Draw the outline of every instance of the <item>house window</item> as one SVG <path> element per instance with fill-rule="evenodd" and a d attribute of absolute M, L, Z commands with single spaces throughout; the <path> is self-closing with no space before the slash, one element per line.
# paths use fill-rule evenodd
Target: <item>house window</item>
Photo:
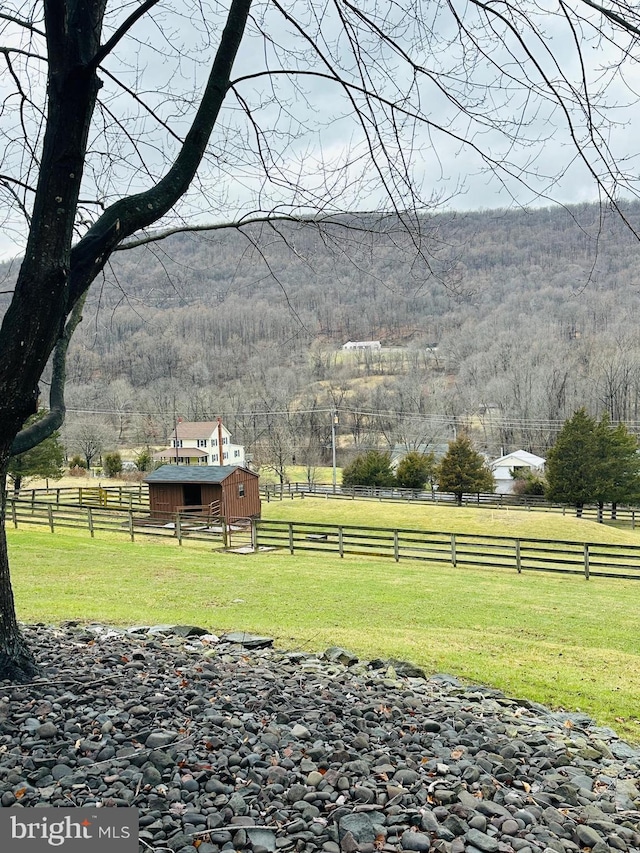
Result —
<path fill-rule="evenodd" d="M 228 458 L 228 454 L 229 453 L 225 452 L 223 454 L 223 459 L 227 459 Z"/>
<path fill-rule="evenodd" d="M 234 457 L 237 458 L 240 456 L 240 452 L 239 450 L 235 450 L 234 453 Z"/>
<path fill-rule="evenodd" d="M 238 497 L 241 498 L 245 496 L 245 484 L 243 483 L 239 483 L 238 486 Z"/>
<path fill-rule="evenodd" d="M 207 446 L 207 439 L 197 439 L 197 447 L 200 448 L 206 448 Z"/>
<path fill-rule="evenodd" d="M 223 444 L 228 444 L 228 439 L 227 437 L 223 437 Z"/>
<path fill-rule="evenodd" d="M 213 461 L 218 461 L 218 454 L 213 454 L 212 457 Z"/>
<path fill-rule="evenodd" d="M 217 438 L 213 438 L 211 442 L 211 446 L 214 447 L 214 446 L 217 447 L 218 443 L 218 442 Z"/>
<path fill-rule="evenodd" d="M 173 447 L 182 448 L 183 444 L 182 440 L 176 440 L 174 439 L 172 443 L 172 445 Z"/>

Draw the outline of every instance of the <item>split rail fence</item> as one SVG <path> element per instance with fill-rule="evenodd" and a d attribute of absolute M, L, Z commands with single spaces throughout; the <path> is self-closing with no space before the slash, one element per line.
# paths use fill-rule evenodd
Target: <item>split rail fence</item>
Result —
<path fill-rule="evenodd" d="M 265 520 L 260 520 L 256 525 L 255 543 L 258 548 L 268 547 L 285 549 L 292 553 L 314 551 L 337 553 L 340 557 L 351 555 L 392 558 L 396 561 L 411 559 L 455 567 L 489 567 L 515 569 L 519 573 L 526 571 L 539 571 L 576 574 L 586 577 L 604 577 L 640 580 L 640 546 L 611 545 L 570 541 L 559 541 L 431 532 L 406 529 L 392 529 Z"/>
<path fill-rule="evenodd" d="M 306 551 L 390 558 L 397 562 L 408 559 L 455 567 L 488 567 L 524 571 L 538 571 L 575 574 L 586 577 L 602 577 L 640 580 L 640 546 L 505 537 L 471 534 L 455 534 L 407 529 L 392 529 L 336 524 L 243 519 L 232 526 L 222 519 L 220 525 L 213 525 L 189 512 L 173 514 L 166 524 L 150 523 L 148 503 L 133 500 L 139 493 L 137 489 L 127 490 L 109 489 L 105 503 L 104 489 L 83 489 L 77 503 L 64 502 L 56 490 L 51 490 L 47 500 L 37 500 L 29 494 L 17 499 L 7 497 L 7 522 L 17 528 L 26 525 L 46 525 L 52 533 L 63 528 L 85 529 L 93 537 L 98 530 L 127 535 L 132 541 L 138 536 L 168 536 L 182 544 L 184 539 L 207 541 L 215 548 L 284 549 L 293 554 Z"/>
<path fill-rule="evenodd" d="M 184 539 L 206 541 L 218 548 L 249 546 L 253 544 L 253 530 L 250 519 L 239 519 L 230 524 L 225 518 L 214 521 L 190 512 L 173 512 L 165 522 L 150 520 L 148 508 L 128 509 L 118 505 L 104 505 L 84 500 L 82 504 L 63 503 L 54 501 L 39 501 L 7 498 L 6 524 L 12 524 L 15 529 L 28 525 L 47 526 L 51 533 L 64 528 L 86 530 L 92 538 L 99 530 L 126 535 L 133 542 L 137 536 L 152 536 L 176 539 L 181 546 Z"/>
<path fill-rule="evenodd" d="M 403 502 L 453 507 L 458 506 L 454 494 L 430 490 L 420 491 L 410 489 L 366 487 L 361 486 L 347 487 L 313 483 L 285 483 L 261 485 L 261 494 L 267 502 L 309 497 L 319 497 L 338 500 L 371 500 L 379 502 Z M 550 512 L 565 515 L 576 515 L 574 507 L 549 502 L 543 497 L 490 493 L 464 494 L 460 505 L 465 508 L 496 509 Z M 597 505 L 585 505 L 580 516 L 587 520 L 614 522 L 618 526 L 635 528 L 640 522 L 640 508 L 616 506 L 615 510 L 609 505 L 600 510 Z"/>

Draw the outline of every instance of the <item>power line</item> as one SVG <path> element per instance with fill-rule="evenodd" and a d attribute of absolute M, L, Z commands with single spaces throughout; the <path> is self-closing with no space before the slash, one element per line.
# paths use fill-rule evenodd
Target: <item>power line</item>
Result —
<path fill-rule="evenodd" d="M 477 412 L 459 415 L 413 413 L 394 410 L 364 410 L 342 405 L 335 407 L 271 410 L 253 410 L 238 412 L 224 412 L 206 418 L 213 421 L 218 416 L 224 419 L 284 417 L 293 418 L 302 415 L 310 414 L 331 416 L 334 412 L 343 417 L 369 418 L 374 421 L 386 418 L 398 421 L 409 421 L 425 424 L 464 427 L 477 427 L 481 429 L 504 428 L 556 432 L 562 428 L 566 419 L 550 419 L 496 414 L 482 415 Z M 67 414 L 124 417 L 134 416 L 163 418 L 172 421 L 173 413 L 166 411 L 143 411 L 131 409 L 79 408 L 67 408 Z M 640 421 L 612 421 L 612 424 L 623 423 L 632 431 L 640 431 Z"/>

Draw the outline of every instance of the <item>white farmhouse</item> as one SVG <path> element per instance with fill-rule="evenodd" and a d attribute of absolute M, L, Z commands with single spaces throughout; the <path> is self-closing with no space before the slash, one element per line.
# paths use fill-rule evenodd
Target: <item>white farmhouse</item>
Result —
<path fill-rule="evenodd" d="M 154 454 L 153 458 L 157 461 L 184 465 L 245 466 L 245 452 L 243 446 L 231 443 L 231 433 L 223 424 L 220 417 L 216 421 L 198 422 L 178 422 L 171 438 L 171 446 Z"/>
<path fill-rule="evenodd" d="M 510 473 L 526 470 L 534 474 L 540 474 L 544 472 L 545 459 L 536 455 L 523 450 L 518 450 L 500 457 L 489 464 L 496 483 L 496 494 L 508 494 L 513 493 L 514 479 Z"/>
<path fill-rule="evenodd" d="M 347 341 L 342 347 L 343 350 L 381 350 L 381 342 L 379 341 Z"/>

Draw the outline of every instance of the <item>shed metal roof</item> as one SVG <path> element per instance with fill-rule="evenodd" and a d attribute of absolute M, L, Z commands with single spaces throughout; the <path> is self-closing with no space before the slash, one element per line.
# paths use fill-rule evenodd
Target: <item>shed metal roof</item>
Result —
<path fill-rule="evenodd" d="M 149 474 L 143 479 L 148 483 L 221 483 L 239 469 L 252 476 L 257 477 L 255 473 L 241 466 L 193 466 L 168 464 L 162 466 Z"/>

